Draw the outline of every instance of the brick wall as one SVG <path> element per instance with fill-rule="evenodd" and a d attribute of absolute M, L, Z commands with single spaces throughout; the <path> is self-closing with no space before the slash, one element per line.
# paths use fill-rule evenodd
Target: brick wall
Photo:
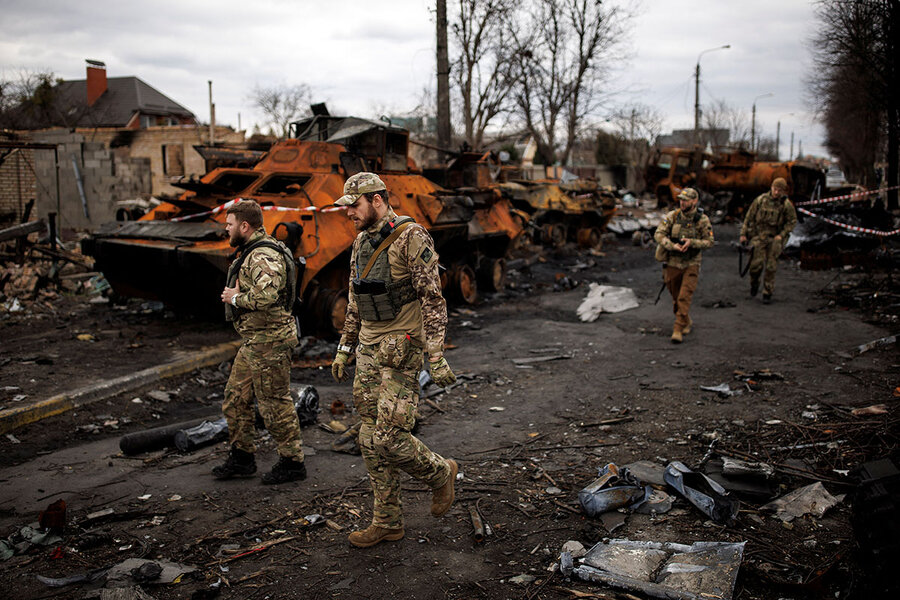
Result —
<path fill-rule="evenodd" d="M 0 229 L 21 222 L 24 209 L 29 200 L 36 197 L 36 181 L 32 169 L 35 151 L 26 149 L 16 149 L 6 155 L 0 167 Z M 31 220 L 36 219 L 36 212 L 33 208 L 31 215 Z M 49 151 L 40 150 L 36 152 L 53 154 Z"/>

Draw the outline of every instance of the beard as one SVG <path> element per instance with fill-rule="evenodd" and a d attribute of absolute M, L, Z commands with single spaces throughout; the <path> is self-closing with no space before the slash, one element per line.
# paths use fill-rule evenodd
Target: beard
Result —
<path fill-rule="evenodd" d="M 234 231 L 229 238 L 229 243 L 231 247 L 237 248 L 245 244 L 247 240 L 237 231 Z"/>
<path fill-rule="evenodd" d="M 370 228 L 378 219 L 377 215 L 373 207 L 369 206 L 368 211 L 362 214 L 362 211 L 358 212 L 356 221 L 354 221 L 354 225 L 357 231 L 361 232 Z"/>

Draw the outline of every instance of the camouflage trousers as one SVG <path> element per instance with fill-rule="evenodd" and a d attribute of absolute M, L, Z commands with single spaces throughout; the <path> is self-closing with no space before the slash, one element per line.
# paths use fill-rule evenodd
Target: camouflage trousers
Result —
<path fill-rule="evenodd" d="M 423 363 L 423 350 L 415 345 L 403 334 L 388 335 L 377 345 L 359 345 L 356 353 L 357 363 L 353 389 L 354 402 L 361 418 L 359 444 L 369 475 L 374 497 L 373 524 L 381 528 L 398 529 L 403 527 L 400 472 L 403 471 L 435 490 L 445 484 L 451 472 L 447 461 L 432 451 L 410 432 L 414 424 L 419 395 L 418 375 Z"/>
<path fill-rule="evenodd" d="M 700 265 L 693 265 L 683 268 L 664 266 L 664 281 L 673 299 L 673 311 L 675 315 L 675 321 L 674 328 L 680 331 L 689 323 L 689 313 L 693 296 L 698 284 Z"/>
<path fill-rule="evenodd" d="M 763 293 L 770 295 L 774 292 L 775 279 L 775 275 L 777 268 L 777 261 L 783 249 L 783 245 L 782 241 L 776 241 L 770 237 L 756 237 L 751 240 L 754 251 L 749 267 L 749 273 L 752 281 L 758 281 L 764 269 Z"/>
<path fill-rule="evenodd" d="M 302 462 L 303 456 L 299 421 L 290 391 L 290 345 L 284 342 L 252 343 L 245 342 L 237 352 L 226 387 L 222 411 L 227 420 L 229 431 L 229 442 L 245 452 L 256 452 L 254 397 L 266 428 L 276 442 L 279 455 Z"/>

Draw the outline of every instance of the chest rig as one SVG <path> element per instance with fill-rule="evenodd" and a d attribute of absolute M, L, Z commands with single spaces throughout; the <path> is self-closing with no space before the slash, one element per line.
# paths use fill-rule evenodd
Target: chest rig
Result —
<path fill-rule="evenodd" d="M 360 241 L 356 258 L 356 273 L 352 284 L 360 317 L 364 320 L 375 321 L 391 320 L 396 318 L 403 306 L 418 299 L 410 277 L 397 281 L 393 281 L 387 250 L 405 228 L 415 221 L 409 217 L 401 217 L 395 221 L 389 222 L 376 234 L 367 233 Z M 363 272 L 359 271 L 360 265 L 364 265 Z"/>
<path fill-rule="evenodd" d="M 680 244 L 686 239 L 701 239 L 700 221 L 703 214 L 702 210 L 698 206 L 693 215 L 689 217 L 683 213 L 680 209 L 673 211 L 675 213 L 672 219 L 672 223 L 667 237 L 675 244 Z M 655 256 L 656 260 L 663 263 L 667 262 L 670 257 L 668 252 L 660 243 L 657 247 Z M 686 260 L 690 259 L 700 252 L 699 248 L 692 246 L 683 253 L 677 255 Z"/>
<path fill-rule="evenodd" d="M 776 231 L 783 226 L 785 199 L 776 199 L 769 195 L 760 205 L 758 221 L 764 231 Z"/>

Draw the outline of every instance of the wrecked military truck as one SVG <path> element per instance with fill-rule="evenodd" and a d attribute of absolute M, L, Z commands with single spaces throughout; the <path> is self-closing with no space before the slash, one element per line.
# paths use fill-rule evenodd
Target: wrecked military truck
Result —
<path fill-rule="evenodd" d="M 646 171 L 648 188 L 656 194 L 659 209 L 673 203 L 679 192 L 686 187 L 697 188 L 705 196 L 704 203 L 709 204 L 711 195 L 714 206 L 731 214 L 740 214 L 755 197 L 768 190 L 774 177 L 782 177 L 788 182 L 792 200 L 807 200 L 816 188 L 824 190 L 825 176 L 815 165 L 801 161 L 776 162 L 772 161 L 756 161 L 756 154 L 743 150 L 734 150 L 712 154 L 698 147 L 691 149 L 675 147 L 663 147 L 651 155 Z"/>
<path fill-rule="evenodd" d="M 350 247 L 357 234 L 351 222 L 333 201 L 341 195 L 346 178 L 360 171 L 376 171 L 391 191 L 391 204 L 398 213 L 410 216 L 428 229 L 441 256 L 442 278 L 448 296 L 467 303 L 477 300 L 479 277 L 489 289 L 502 287 L 504 258 L 512 240 L 522 233 L 522 223 L 513 216 L 511 203 L 499 193 L 473 194 L 448 190 L 425 178 L 408 153 L 409 131 L 383 122 L 321 114 L 292 124 L 292 139 L 277 143 L 251 168 L 215 168 L 199 179 L 178 181 L 175 185 L 185 190 L 179 197 L 165 201 L 138 221 L 106 224 L 82 243 L 84 253 L 93 257 L 116 294 L 158 300 L 178 310 L 215 318 L 222 314 L 219 297 L 233 253 L 224 231 L 225 207 L 237 198 L 254 199 L 262 206 L 265 230 L 287 245 L 304 268 L 298 274 L 297 297 L 303 299 L 300 317 L 307 329 L 326 334 L 341 330 L 346 310 Z"/>

